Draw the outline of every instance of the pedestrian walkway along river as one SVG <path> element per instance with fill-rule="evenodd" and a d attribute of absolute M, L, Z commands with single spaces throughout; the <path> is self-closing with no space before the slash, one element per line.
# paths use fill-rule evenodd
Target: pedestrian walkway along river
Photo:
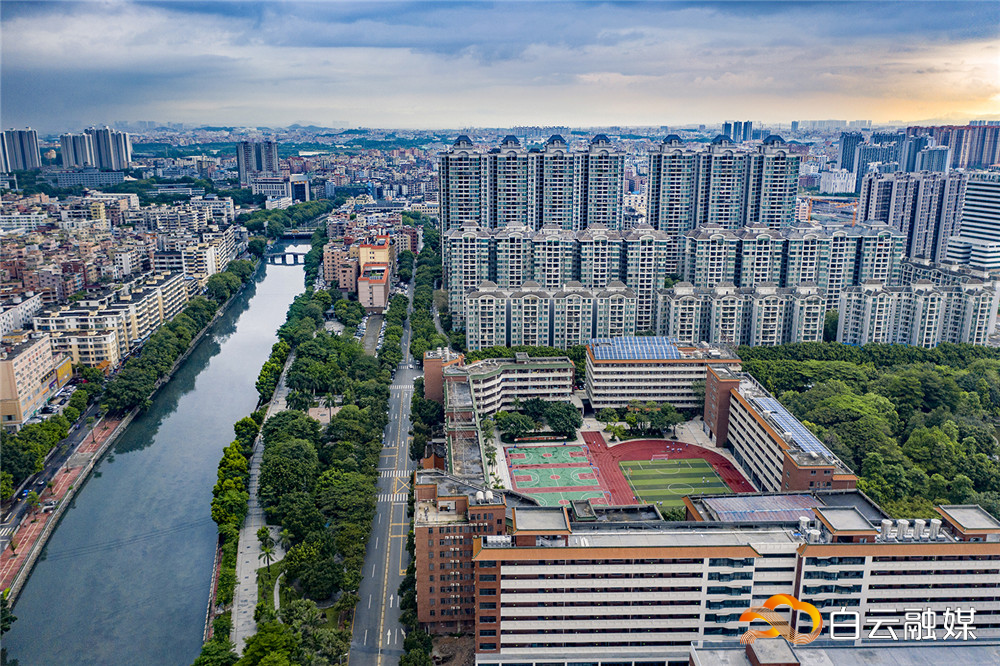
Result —
<path fill-rule="evenodd" d="M 216 540 L 216 527 L 210 516 L 211 494 L 222 449 L 234 438 L 232 424 L 253 410 L 258 398 L 254 384 L 292 300 L 303 288 L 303 266 L 272 266 L 240 295 L 207 334 L 171 381 L 158 392 L 150 409 L 136 418 L 93 472 L 54 534 L 15 606 L 17 620 L 2 641 L 9 660 L 17 659 L 21 666 L 75 664 L 190 664 L 200 653 Z"/>

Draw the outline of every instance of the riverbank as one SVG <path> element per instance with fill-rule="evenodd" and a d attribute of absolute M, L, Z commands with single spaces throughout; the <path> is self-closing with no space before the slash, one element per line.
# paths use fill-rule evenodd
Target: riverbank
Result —
<path fill-rule="evenodd" d="M 6 590 L 9 602 L 15 604 L 48 540 L 52 535 L 76 493 L 84 484 L 96 465 L 141 411 L 136 408 L 120 418 L 103 417 L 93 426 L 91 435 L 83 439 L 76 450 L 56 473 L 56 481 L 49 494 L 42 496 L 43 502 L 55 501 L 56 505 L 50 513 L 36 509 L 25 517 L 15 531 L 11 540 L 17 551 L 9 547 L 0 554 L 0 590 Z M 156 382 L 149 396 L 150 401 L 170 380 L 198 346 L 206 334 L 227 311 L 236 298 L 242 294 L 246 286 L 254 282 L 264 262 L 258 260 L 254 272 L 229 299 L 219 306 L 211 319 L 191 341 L 188 347 L 176 360 L 167 373 Z"/>

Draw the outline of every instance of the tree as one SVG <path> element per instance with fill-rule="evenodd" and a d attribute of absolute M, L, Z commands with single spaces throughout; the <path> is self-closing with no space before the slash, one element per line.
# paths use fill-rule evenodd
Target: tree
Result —
<path fill-rule="evenodd" d="M 515 440 L 525 436 L 534 429 L 534 422 L 528 417 L 523 414 L 518 413 L 498 412 L 495 418 L 496 423 L 502 432 L 508 435 Z"/>
<path fill-rule="evenodd" d="M 292 663 L 295 658 L 298 645 L 293 629 L 286 625 L 276 622 L 266 622 L 259 625 L 257 633 L 248 639 L 241 659 L 237 662 L 239 666 L 259 666 L 263 664 Z M 286 661 L 283 662 L 272 660 L 281 658 Z M 273 661 L 264 661 L 268 659 Z"/>
<path fill-rule="evenodd" d="M 544 424 L 548 408 L 551 403 L 544 401 L 539 398 L 531 398 L 523 403 L 522 412 L 537 424 Z"/>
<path fill-rule="evenodd" d="M 267 243 L 266 239 L 259 237 L 252 237 L 248 243 L 248 252 L 253 255 L 259 257 L 257 258 L 263 257 L 266 251 Z"/>
<path fill-rule="evenodd" d="M 575 439 L 577 429 L 581 427 L 583 422 L 582 417 L 579 412 L 572 404 L 563 402 L 549 402 L 545 410 L 544 417 L 552 431 L 568 439 Z"/>
<path fill-rule="evenodd" d="M 274 548 L 275 542 L 270 530 L 266 526 L 262 526 L 257 531 L 256 535 L 262 548 L 266 546 Z"/>
<path fill-rule="evenodd" d="M 839 314 L 837 310 L 831 310 L 826 312 L 824 323 L 824 331 L 823 338 L 824 342 L 835 342 L 837 337 L 839 318 Z"/>
<path fill-rule="evenodd" d="M 274 560 L 275 553 L 273 544 L 261 544 L 261 551 L 258 559 L 265 561 L 267 568 L 269 574 L 270 572 L 270 565 Z"/>
<path fill-rule="evenodd" d="M 36 510 L 40 503 L 40 497 L 36 491 L 33 490 L 28 493 L 26 500 L 28 505 L 32 510 Z"/>
<path fill-rule="evenodd" d="M 2 591 L 0 594 L 0 636 L 10 630 L 11 626 L 18 618 L 12 614 L 7 597 L 7 591 Z"/>
<path fill-rule="evenodd" d="M 600 422 L 605 424 L 614 423 L 619 420 L 619 416 L 617 410 L 610 408 L 603 408 L 596 414 L 596 419 Z"/>
<path fill-rule="evenodd" d="M 213 639 L 204 644 L 200 654 L 193 663 L 193 666 L 232 666 L 238 662 L 239 658 L 235 653 L 235 647 L 228 639 L 228 635 L 222 637 L 215 635 Z"/>
<path fill-rule="evenodd" d="M 305 391 L 296 390 L 290 392 L 286 399 L 286 403 L 289 409 L 296 410 L 303 412 L 307 412 L 312 403 L 312 395 Z"/>

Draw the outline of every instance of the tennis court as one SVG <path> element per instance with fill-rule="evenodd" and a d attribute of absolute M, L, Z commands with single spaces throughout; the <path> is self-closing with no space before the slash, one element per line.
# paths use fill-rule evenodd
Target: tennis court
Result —
<path fill-rule="evenodd" d="M 731 494 L 730 488 L 714 470 L 711 464 L 705 460 L 692 458 L 693 459 L 670 459 L 643 461 L 627 461 L 619 462 L 619 466 L 634 494 L 642 502 L 661 504 L 666 508 L 683 506 L 682 498 L 689 495 L 704 494 Z"/>
<path fill-rule="evenodd" d="M 537 446 L 525 447 L 511 446 L 505 448 L 505 453 L 510 464 L 514 467 L 538 465 L 566 464 L 573 465 L 588 465 L 589 461 L 582 447 L 578 445 L 569 445 L 567 446 Z"/>

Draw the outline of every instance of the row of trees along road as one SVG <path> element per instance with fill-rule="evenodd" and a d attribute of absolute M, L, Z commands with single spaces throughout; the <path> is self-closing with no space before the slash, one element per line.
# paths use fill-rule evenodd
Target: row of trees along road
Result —
<path fill-rule="evenodd" d="M 977 503 L 1000 518 L 1000 447 L 995 433 L 1000 413 L 1000 350 L 981 346 L 944 344 L 932 349 L 894 345 L 849 346 L 836 343 L 803 343 L 773 347 L 739 347 L 743 368 L 755 377 L 859 476 L 858 487 L 878 501 L 892 516 L 901 518 L 936 517 L 935 503 Z"/>
<path fill-rule="evenodd" d="M 281 539 L 288 552 L 278 566 L 283 567 L 282 587 L 298 600 L 282 608 L 277 616 L 264 603 L 257 608 L 258 632 L 249 638 L 242 658 L 237 660 L 224 625 L 205 647 L 196 665 L 336 663 L 350 646 L 349 619 L 357 600 L 365 549 L 375 509 L 377 465 L 382 445 L 382 433 L 387 424 L 390 372 L 400 353 L 397 339 L 394 358 L 388 332 L 380 360 L 367 355 L 350 334 L 335 336 L 324 330 L 323 314 L 334 299 L 328 292 L 309 289 L 290 304 L 286 321 L 278 331 L 279 339 L 257 382 L 262 401 L 270 397 L 287 354 L 295 353 L 287 377 L 290 410 L 278 413 L 264 423 L 260 431 L 264 447 L 259 482 L 260 499 L 271 522 L 281 525 Z M 245 515 L 249 451 L 239 438 L 227 449 L 220 464 L 220 484 L 212 509 L 225 544 L 238 541 L 238 527 Z M 304 412 L 311 407 L 325 407 L 332 419 L 326 428 Z M 244 419 L 246 437 L 259 418 Z"/>

